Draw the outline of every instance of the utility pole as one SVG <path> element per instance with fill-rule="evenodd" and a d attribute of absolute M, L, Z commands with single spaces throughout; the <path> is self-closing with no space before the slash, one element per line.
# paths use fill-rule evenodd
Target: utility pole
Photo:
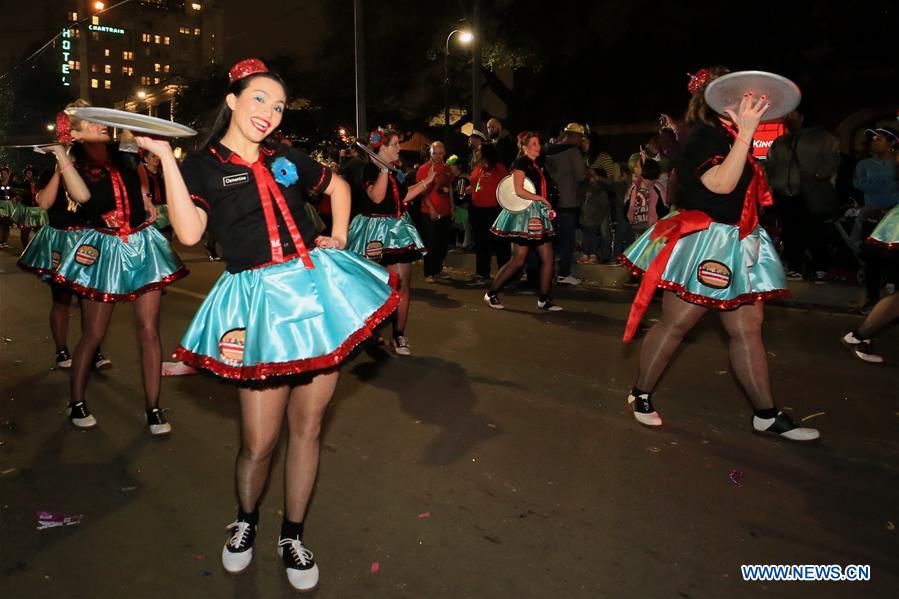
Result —
<path fill-rule="evenodd" d="M 481 36 L 481 15 L 480 0 L 473 0 L 472 23 L 473 28 L 472 69 L 472 108 L 471 121 L 474 127 L 480 131 L 484 131 L 481 122 L 482 118 L 481 111 L 481 78 L 480 71 L 482 63 Z"/>
<path fill-rule="evenodd" d="M 355 46 L 355 76 L 356 98 L 356 138 L 362 140 L 367 140 L 368 127 L 367 126 L 365 96 L 365 62 L 363 16 L 362 0 L 354 0 L 354 24 Z"/>

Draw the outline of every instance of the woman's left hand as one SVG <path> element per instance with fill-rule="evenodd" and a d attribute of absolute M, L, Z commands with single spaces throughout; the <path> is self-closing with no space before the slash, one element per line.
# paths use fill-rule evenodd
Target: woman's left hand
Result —
<path fill-rule="evenodd" d="M 327 236 L 320 236 L 316 238 L 315 243 L 316 247 L 326 249 L 344 249 L 346 244 L 346 240 L 337 237 Z"/>

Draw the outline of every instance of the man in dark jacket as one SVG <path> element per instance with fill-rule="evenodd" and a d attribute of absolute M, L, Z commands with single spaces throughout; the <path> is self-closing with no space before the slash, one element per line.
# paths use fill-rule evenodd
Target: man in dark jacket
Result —
<path fill-rule="evenodd" d="M 579 285 L 582 281 L 571 274 L 571 269 L 576 242 L 576 231 L 578 215 L 582 198 L 578 188 L 586 179 L 587 173 L 585 159 L 581 148 L 585 130 L 583 126 L 577 123 L 570 123 L 563 130 L 559 137 L 558 143 L 548 146 L 545 151 L 547 169 L 558 187 L 557 219 L 556 250 L 559 260 L 559 269 L 557 274 L 556 283 L 562 285 Z"/>

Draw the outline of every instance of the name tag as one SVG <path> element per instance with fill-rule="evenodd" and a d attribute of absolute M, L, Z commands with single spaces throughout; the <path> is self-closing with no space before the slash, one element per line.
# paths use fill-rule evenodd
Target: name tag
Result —
<path fill-rule="evenodd" d="M 239 174 L 222 177 L 223 186 L 226 187 L 247 183 L 249 180 L 249 173 L 243 173 Z"/>

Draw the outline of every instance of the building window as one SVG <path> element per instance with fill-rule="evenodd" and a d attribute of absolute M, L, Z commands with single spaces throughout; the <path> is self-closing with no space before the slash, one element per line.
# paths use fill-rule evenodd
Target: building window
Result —
<path fill-rule="evenodd" d="M 163 71 L 165 73 L 169 73 L 170 71 L 170 65 L 166 64 L 165 66 L 164 64 Z"/>
<path fill-rule="evenodd" d="M 78 19 L 78 13 L 76 12 L 71 12 L 69 15 L 71 21 L 77 21 Z"/>
<path fill-rule="evenodd" d="M 150 48 L 148 47 L 146 48 L 144 48 L 144 54 L 147 58 L 148 57 L 151 55 Z"/>
<path fill-rule="evenodd" d="M 164 44 L 166 45 L 170 45 L 170 37 L 168 36 L 164 36 L 163 41 Z"/>
<path fill-rule="evenodd" d="M 91 87 L 95 89 L 99 88 L 99 83 L 97 79 L 91 79 Z"/>
<path fill-rule="evenodd" d="M 161 36 L 157 35 L 154 36 L 154 41 L 156 44 L 160 44 L 161 42 Z"/>
<path fill-rule="evenodd" d="M 91 72 L 94 73 L 98 72 L 98 70 L 97 65 L 93 64 L 95 65 L 91 65 Z"/>
<path fill-rule="evenodd" d="M 192 32 L 191 31 L 189 27 L 180 27 L 179 30 L 180 33 L 188 35 Z"/>
<path fill-rule="evenodd" d="M 151 40 L 151 35 L 146 33 L 143 33 L 141 37 L 142 41 L 145 42 L 149 43 Z"/>
<path fill-rule="evenodd" d="M 161 66 L 159 63 L 155 63 L 154 66 L 154 71 L 156 72 L 160 72 L 161 68 Z"/>
<path fill-rule="evenodd" d="M 93 32 L 91 32 L 91 39 L 95 41 L 99 41 L 99 33 L 95 31 Z"/>
<path fill-rule="evenodd" d="M 97 16 L 93 16 L 92 19 L 92 24 L 95 25 L 99 25 L 99 17 Z"/>
<path fill-rule="evenodd" d="M 155 84 L 159 84 L 160 80 L 160 78 L 159 77 L 155 77 L 153 83 Z"/>
<path fill-rule="evenodd" d="M 107 47 L 107 49 L 104 49 L 104 55 L 105 57 L 109 57 L 110 55 L 110 51 Z"/>
<path fill-rule="evenodd" d="M 144 85 L 149 85 L 150 81 L 150 78 L 146 76 L 142 76 L 141 79 L 141 84 Z"/>
<path fill-rule="evenodd" d="M 193 31 L 194 35 L 199 36 L 201 32 L 201 29 L 199 28 L 195 28 Z"/>
<path fill-rule="evenodd" d="M 107 74 L 111 74 L 111 65 L 104 65 L 104 73 Z"/>
<path fill-rule="evenodd" d="M 104 89 L 108 90 L 111 89 L 112 85 L 110 80 L 105 80 L 104 83 Z"/>
<path fill-rule="evenodd" d="M 198 3 L 192 3 L 191 6 L 192 9 L 196 11 L 198 11 L 202 10 L 202 5 Z"/>
<path fill-rule="evenodd" d="M 125 51 L 122 53 L 124 61 L 125 60 L 134 60 L 134 56 L 133 52 L 129 51 Z"/>
<path fill-rule="evenodd" d="M 123 75 L 132 76 L 133 74 L 133 67 L 126 66 L 122 66 L 122 73 Z"/>

